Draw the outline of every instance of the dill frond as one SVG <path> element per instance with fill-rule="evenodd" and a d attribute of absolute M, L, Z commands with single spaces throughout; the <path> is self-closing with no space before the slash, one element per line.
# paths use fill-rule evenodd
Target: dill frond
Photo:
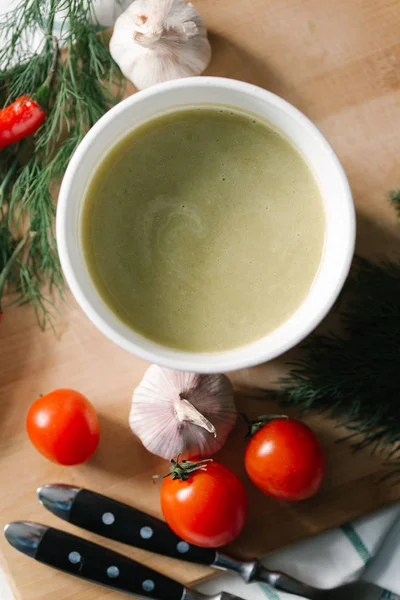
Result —
<path fill-rule="evenodd" d="M 400 467 L 400 403 L 399 399 L 400 381 L 400 262 L 382 262 L 378 264 L 362 258 L 356 258 L 343 292 L 343 299 L 338 308 L 343 328 L 343 336 L 314 334 L 302 344 L 302 357 L 290 365 L 288 376 L 280 380 L 281 387 L 278 393 L 278 399 L 282 405 L 296 407 L 302 412 L 313 410 L 321 412 L 345 427 L 355 448 L 369 447 L 372 452 L 381 452 L 396 468 Z M 398 211 L 400 207 L 400 193 L 391 196 Z"/>
<path fill-rule="evenodd" d="M 33 234 L 22 256 L 12 269 L 8 281 L 8 291 L 16 293 L 16 303 L 31 303 L 42 328 L 52 317 L 53 292 L 63 293 L 63 281 L 54 232 L 55 207 L 52 195 L 65 171 L 72 154 L 90 127 L 120 98 L 122 91 L 122 77 L 108 50 L 106 34 L 100 31 L 93 19 L 92 0 L 23 0 L 12 11 L 1 17 L 0 38 L 10 40 L 0 51 L 0 106 L 4 106 L 24 94 L 32 96 L 45 81 L 54 57 L 54 21 L 56 14 L 61 23 L 58 29 L 58 45 L 66 49 L 57 64 L 46 119 L 34 136 L 23 141 L 18 147 L 10 146 L 0 152 L 0 272 L 9 258 L 16 243 L 27 230 Z M 43 41 L 36 47 L 32 47 L 32 32 L 39 30 L 43 33 Z M 114 96 L 112 89 L 118 90 Z"/>

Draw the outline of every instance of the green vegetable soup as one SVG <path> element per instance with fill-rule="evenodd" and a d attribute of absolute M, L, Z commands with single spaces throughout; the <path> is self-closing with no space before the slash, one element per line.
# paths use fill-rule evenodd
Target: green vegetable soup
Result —
<path fill-rule="evenodd" d="M 117 317 L 134 330 L 162 345 L 188 351 L 202 352 L 227 350 L 255 341 L 275 329 L 293 314 L 309 292 L 321 262 L 325 231 L 325 215 L 318 185 L 301 155 L 286 139 L 256 118 L 224 108 L 203 107 L 182 110 L 161 116 L 137 128 L 116 145 L 104 159 L 90 183 L 83 210 L 82 241 L 87 265 L 98 292 Z"/>

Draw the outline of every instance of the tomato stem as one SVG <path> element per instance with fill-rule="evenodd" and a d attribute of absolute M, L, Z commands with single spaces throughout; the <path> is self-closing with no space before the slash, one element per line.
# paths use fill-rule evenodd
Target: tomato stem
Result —
<path fill-rule="evenodd" d="M 153 479 L 162 479 L 170 477 L 174 480 L 179 479 L 182 481 L 186 481 L 193 472 L 200 471 L 207 471 L 207 464 L 205 463 L 213 462 L 213 458 L 205 459 L 195 462 L 187 460 L 182 460 L 179 463 L 179 456 L 176 461 L 173 458 L 171 461 L 170 472 L 165 475 L 157 475 L 153 476 Z"/>
<path fill-rule="evenodd" d="M 250 439 L 263 427 L 269 423 L 274 420 L 284 419 L 285 420 L 289 418 L 287 415 L 262 415 L 254 420 L 250 420 L 243 412 L 241 417 L 243 417 L 248 427 L 247 435 L 245 436 L 246 440 Z"/>

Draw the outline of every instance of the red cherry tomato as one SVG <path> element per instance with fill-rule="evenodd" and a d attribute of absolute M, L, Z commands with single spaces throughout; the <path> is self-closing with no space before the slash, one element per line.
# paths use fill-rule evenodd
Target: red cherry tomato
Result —
<path fill-rule="evenodd" d="M 38 103 L 27 95 L 19 97 L 11 104 L 0 110 L 0 150 L 5 147 L 35 133 L 46 118 L 46 112 L 40 107 Z"/>
<path fill-rule="evenodd" d="M 280 500 L 297 501 L 308 498 L 317 492 L 321 485 L 325 472 L 325 457 L 322 447 L 312 431 L 307 426 L 296 420 L 283 418 L 274 418 L 268 423 L 262 426 L 251 438 L 246 448 L 245 455 L 245 468 L 251 480 L 263 492 Z"/>
<path fill-rule="evenodd" d="M 38 451 L 51 461 L 64 465 L 73 465 L 80 464 L 88 460 L 98 446 L 100 433 L 98 419 L 93 405 L 81 393 L 68 389 L 58 389 L 40 398 L 33 403 L 28 413 L 26 424 L 28 434 L 31 441 Z"/>
<path fill-rule="evenodd" d="M 243 485 L 236 475 L 223 465 L 215 461 L 206 463 L 205 470 L 197 470 L 190 474 L 186 481 L 168 478 L 164 479 L 161 491 L 161 507 L 167 523 L 178 536 L 189 543 L 203 547 L 220 547 L 230 542 L 237 537 L 244 525 L 247 514 L 247 496 Z"/>

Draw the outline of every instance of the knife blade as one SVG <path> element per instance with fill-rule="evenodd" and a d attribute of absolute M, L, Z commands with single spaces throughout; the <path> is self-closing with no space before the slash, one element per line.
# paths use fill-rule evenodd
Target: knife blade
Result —
<path fill-rule="evenodd" d="M 180 583 L 126 557 L 109 549 L 63 531 L 40 524 L 24 521 L 18 521 L 6 525 L 4 532 L 6 539 L 14 548 L 28 556 L 44 564 L 80 578 L 131 595 L 158 600 L 242 600 L 229 592 L 221 592 L 212 596 L 207 596 L 184 586 Z"/>

